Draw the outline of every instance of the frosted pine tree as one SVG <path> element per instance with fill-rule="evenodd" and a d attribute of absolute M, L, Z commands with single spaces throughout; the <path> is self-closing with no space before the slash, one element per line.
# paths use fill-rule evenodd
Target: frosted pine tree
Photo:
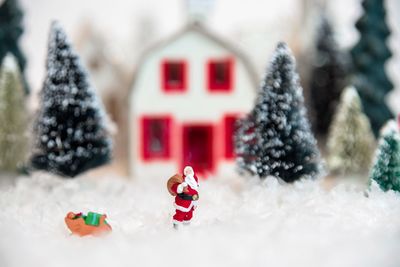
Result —
<path fill-rule="evenodd" d="M 256 153 L 257 149 L 254 129 L 254 119 L 251 114 L 246 117 L 237 120 L 234 138 L 235 147 L 236 161 L 237 166 L 240 173 L 249 173 L 253 174 L 258 173 L 254 163 L 257 155 Z"/>
<path fill-rule="evenodd" d="M 362 111 L 361 101 L 354 87 L 347 87 L 342 93 L 340 102 L 331 124 L 327 142 L 328 156 L 328 164 L 331 171 L 340 174 L 362 174 L 367 173 L 369 169 L 374 148 L 375 140 L 368 119 Z"/>
<path fill-rule="evenodd" d="M 315 177 L 321 169 L 320 162 L 320 155 L 306 115 L 303 97 L 298 75 L 295 70 L 295 61 L 289 49 L 285 43 L 279 43 L 275 51 L 267 73 L 256 101 L 255 107 L 244 123 L 239 127 L 236 137 L 236 150 L 238 157 L 239 168 L 261 178 L 271 175 L 282 179 L 288 183 L 304 177 Z"/>
<path fill-rule="evenodd" d="M 378 148 L 376 152 L 375 159 L 370 175 L 370 179 L 376 181 L 380 188 L 385 191 L 392 190 L 400 192 L 400 136 L 398 131 L 397 126 L 395 121 L 389 121 L 382 131 L 380 139 Z"/>
<path fill-rule="evenodd" d="M 47 74 L 41 94 L 41 106 L 36 125 L 36 146 L 31 160 L 33 167 L 56 173 L 64 176 L 73 177 L 89 169 L 107 163 L 110 159 L 111 141 L 105 128 L 104 121 L 105 114 L 101 103 L 92 87 L 89 83 L 87 75 L 78 56 L 73 50 L 65 33 L 57 23 L 53 23 L 50 30 L 47 61 Z"/>
<path fill-rule="evenodd" d="M 27 113 L 25 106 L 25 93 L 21 75 L 16 60 L 11 54 L 7 54 L 3 61 L 0 72 L 0 155 L 0 170 L 4 172 L 16 172 L 20 171 L 26 162 L 28 149 L 27 126 L 28 122 Z"/>

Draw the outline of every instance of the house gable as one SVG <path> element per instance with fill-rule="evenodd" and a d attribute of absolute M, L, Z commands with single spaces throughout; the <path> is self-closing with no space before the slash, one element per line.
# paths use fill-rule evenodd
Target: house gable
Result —
<path fill-rule="evenodd" d="M 229 135 L 232 135 L 234 119 L 233 115 L 247 113 L 252 107 L 255 96 L 256 82 L 240 54 L 220 40 L 197 27 L 190 28 L 160 44 L 148 52 L 141 64 L 132 87 L 129 99 L 130 103 L 130 164 L 132 172 L 143 174 L 158 171 L 162 166 L 166 166 L 165 172 L 175 171 L 183 164 L 189 163 L 213 172 L 217 171 L 220 167 L 219 162 L 223 161 L 232 163 L 233 155 L 233 144 Z M 156 135 L 157 128 L 163 127 L 167 128 L 171 139 L 163 142 L 165 146 L 160 146 L 158 140 L 164 140 L 165 135 Z M 151 126 L 152 122 L 142 118 L 152 118 L 161 126 Z M 164 124 L 155 119 L 169 117 L 169 124 L 165 120 Z"/>

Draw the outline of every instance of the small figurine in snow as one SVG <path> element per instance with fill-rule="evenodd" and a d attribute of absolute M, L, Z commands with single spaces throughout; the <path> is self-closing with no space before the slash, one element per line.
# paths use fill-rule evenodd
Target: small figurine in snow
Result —
<path fill-rule="evenodd" d="M 176 174 L 169 179 L 167 183 L 167 187 L 170 194 L 175 197 L 175 202 L 174 204 L 176 211 L 175 215 L 173 217 L 173 225 L 176 230 L 180 224 L 189 224 L 193 216 L 193 212 L 197 206 L 197 201 L 199 198 L 198 189 L 199 185 L 197 176 L 196 176 L 192 167 L 186 166 L 183 173 L 185 175 Z"/>
<path fill-rule="evenodd" d="M 76 214 L 70 211 L 65 218 L 65 222 L 67 226 L 72 233 L 76 235 L 83 236 L 90 235 L 97 236 L 111 231 L 112 229 L 105 219 L 108 217 L 104 214 L 101 214 L 90 212 L 86 215 L 79 213 Z"/>

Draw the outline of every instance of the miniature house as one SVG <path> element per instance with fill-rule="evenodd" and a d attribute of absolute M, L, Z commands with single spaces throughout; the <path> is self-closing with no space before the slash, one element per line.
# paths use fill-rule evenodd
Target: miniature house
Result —
<path fill-rule="evenodd" d="M 247 60 L 241 53 L 221 39 L 208 31 L 202 25 L 192 23 L 177 34 L 155 46 L 146 53 L 140 62 L 129 96 L 129 130 L 129 165 L 132 177 L 167 176 L 181 170 L 187 164 L 192 165 L 196 173 L 201 173 L 205 178 L 209 175 L 219 175 L 234 171 L 234 148 L 233 143 L 234 121 L 240 116 L 250 111 L 253 105 L 256 92 L 256 77 Z"/>

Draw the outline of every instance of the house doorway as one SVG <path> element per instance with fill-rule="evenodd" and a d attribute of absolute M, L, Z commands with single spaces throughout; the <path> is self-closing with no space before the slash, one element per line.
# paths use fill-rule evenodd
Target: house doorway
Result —
<path fill-rule="evenodd" d="M 189 165 L 193 167 L 195 171 L 204 174 L 212 172 L 214 166 L 213 145 L 213 129 L 212 125 L 188 125 L 183 127 L 183 146 L 182 165 L 184 166 Z"/>

